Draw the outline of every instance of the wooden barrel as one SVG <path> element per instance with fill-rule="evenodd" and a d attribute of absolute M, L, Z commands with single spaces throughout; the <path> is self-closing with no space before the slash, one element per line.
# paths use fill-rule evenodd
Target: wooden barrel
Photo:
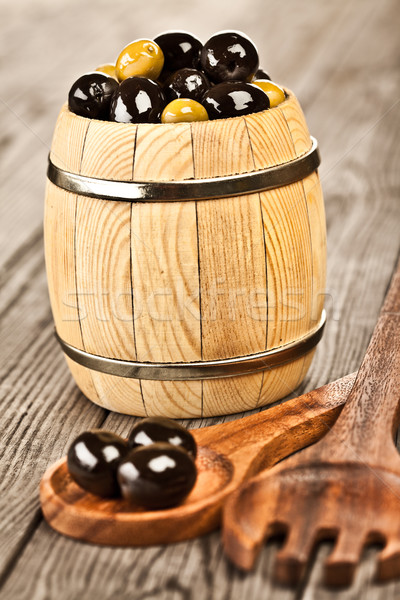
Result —
<path fill-rule="evenodd" d="M 77 385 L 90 400 L 108 409 L 134 415 L 163 415 L 176 418 L 220 415 L 261 407 L 287 395 L 299 385 L 308 369 L 323 327 L 326 248 L 324 204 L 316 167 L 316 150 L 295 94 L 287 91 L 287 99 L 276 108 L 246 116 L 205 122 L 174 124 L 124 124 L 86 119 L 73 114 L 64 105 L 57 120 L 50 157 L 45 210 L 45 252 L 50 297 L 57 335 Z M 193 190 L 194 197 L 183 197 Z"/>

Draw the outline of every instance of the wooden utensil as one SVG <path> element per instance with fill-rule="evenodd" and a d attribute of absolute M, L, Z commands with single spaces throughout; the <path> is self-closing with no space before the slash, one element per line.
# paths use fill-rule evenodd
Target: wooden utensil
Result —
<path fill-rule="evenodd" d="M 400 390 L 400 266 L 399 262 L 366 354 L 345 407 L 332 430 L 317 444 L 278 465 L 268 472 L 264 472 L 238 490 L 226 503 L 223 520 L 223 542 L 226 553 L 236 565 L 244 569 L 252 568 L 264 540 L 277 532 L 287 533 L 285 543 L 276 558 L 275 577 L 280 582 L 294 584 L 298 582 L 315 543 L 323 537 L 336 537 L 336 545 L 325 565 L 325 582 L 331 585 L 345 585 L 350 583 L 364 545 L 376 541 L 386 544 L 378 559 L 377 578 L 384 580 L 400 575 L 400 458 L 392 440 L 399 420 Z"/>
<path fill-rule="evenodd" d="M 123 500 L 104 500 L 86 492 L 73 482 L 69 475 L 65 458 L 50 467 L 41 479 L 40 496 L 43 513 L 49 524 L 60 533 L 82 540 L 101 544 L 129 546 L 147 545 L 174 542 L 192 538 L 210 531 L 219 525 L 222 503 L 245 479 L 320 438 L 330 428 L 337 417 L 354 382 L 355 373 L 270 409 L 238 420 L 193 431 L 198 445 L 198 478 L 194 488 L 184 504 L 167 510 L 147 511 L 136 509 Z"/>

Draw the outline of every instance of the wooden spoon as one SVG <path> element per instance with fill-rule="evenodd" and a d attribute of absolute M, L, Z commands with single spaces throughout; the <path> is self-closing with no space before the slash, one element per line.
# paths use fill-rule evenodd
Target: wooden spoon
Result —
<path fill-rule="evenodd" d="M 333 428 L 319 443 L 261 474 L 242 487 L 228 499 L 224 512 L 223 542 L 226 553 L 236 565 L 244 569 L 252 568 L 264 540 L 275 533 L 286 533 L 285 544 L 276 557 L 275 578 L 282 583 L 296 584 L 301 577 L 314 545 L 323 537 L 336 537 L 336 545 L 325 565 L 325 581 L 330 585 L 350 584 L 364 545 L 377 541 L 386 545 L 378 558 L 377 578 L 383 580 L 400 575 L 400 458 L 393 442 L 399 419 L 400 397 L 400 266 L 399 262 L 368 349 L 345 407 Z"/>
<path fill-rule="evenodd" d="M 104 500 L 86 492 L 73 482 L 68 472 L 65 457 L 50 467 L 41 479 L 40 498 L 44 516 L 50 525 L 61 533 L 82 540 L 102 544 L 128 546 L 148 545 L 175 542 L 192 538 L 213 530 L 219 525 L 222 505 L 225 500 L 245 479 L 320 438 L 330 428 L 337 417 L 354 382 L 355 373 L 304 395 L 254 415 L 226 423 L 192 431 L 199 447 L 197 460 L 198 478 L 194 489 L 183 504 L 167 510 L 145 511 L 122 500 Z"/>

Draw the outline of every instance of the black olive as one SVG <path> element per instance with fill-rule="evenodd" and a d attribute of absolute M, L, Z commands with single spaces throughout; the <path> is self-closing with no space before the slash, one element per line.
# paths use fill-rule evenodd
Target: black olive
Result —
<path fill-rule="evenodd" d="M 110 117 L 111 121 L 127 123 L 153 123 L 160 122 L 161 113 L 165 105 L 165 97 L 160 85 L 154 81 L 143 77 L 131 77 L 126 79 L 120 84 L 118 89 L 112 97 L 110 111 Z"/>
<path fill-rule="evenodd" d="M 216 85 L 208 90 L 203 97 L 202 103 L 206 109 L 210 120 L 222 118 L 240 116 L 268 109 L 270 105 L 269 99 L 265 92 L 253 84 L 241 82 L 229 82 Z"/>
<path fill-rule="evenodd" d="M 137 422 L 133 427 L 129 437 L 128 444 L 133 449 L 142 446 L 147 446 L 159 442 L 164 442 L 185 449 L 191 456 L 196 457 L 197 449 L 195 440 L 189 431 L 179 424 L 165 417 L 150 417 Z"/>
<path fill-rule="evenodd" d="M 203 69 L 212 81 L 217 83 L 225 81 L 251 81 L 257 70 L 259 65 L 259 59 L 257 49 L 251 40 L 244 33 L 233 31 L 223 31 L 216 34 L 209 39 L 204 46 L 201 52 L 201 64 Z"/>
<path fill-rule="evenodd" d="M 168 79 L 172 76 L 173 73 L 165 69 L 163 69 L 160 75 L 156 81 L 162 85 L 164 85 Z"/>
<path fill-rule="evenodd" d="M 197 475 L 196 465 L 190 455 L 183 448 L 160 442 L 132 450 L 121 462 L 118 468 L 118 480 L 122 495 L 125 499 L 137 505 L 150 509 L 158 509 L 167 508 L 181 503 L 193 488 Z"/>
<path fill-rule="evenodd" d="M 178 98 L 189 98 L 201 102 L 202 97 L 206 91 L 210 88 L 210 84 L 206 76 L 202 72 L 195 69 L 185 68 L 177 71 L 168 78 L 164 85 L 164 92 L 168 101 L 171 101 Z"/>
<path fill-rule="evenodd" d="M 102 497 L 114 497 L 120 494 L 117 479 L 117 468 L 121 458 L 125 456 L 129 450 L 127 443 L 124 439 L 110 432 L 102 430 L 92 430 L 83 433 L 77 437 L 70 447 L 68 452 L 67 461 L 68 469 L 71 476 L 78 485 L 87 491 Z"/>
<path fill-rule="evenodd" d="M 256 73 L 255 74 L 254 79 L 264 79 L 271 80 L 271 78 L 267 72 L 262 69 L 258 69 Z"/>
<path fill-rule="evenodd" d="M 164 70 L 171 73 L 175 71 L 186 67 L 191 68 L 198 68 L 200 61 L 200 52 L 202 48 L 202 44 L 200 40 L 189 33 L 185 31 L 167 31 L 157 36 L 154 40 L 162 49 L 164 56 Z"/>
<path fill-rule="evenodd" d="M 75 81 L 70 90 L 68 98 L 69 109 L 76 114 L 82 116 L 95 119 L 108 119 L 111 99 L 113 95 L 118 88 L 118 82 L 112 77 L 104 73 L 98 72 L 92 72 L 85 74 Z"/>

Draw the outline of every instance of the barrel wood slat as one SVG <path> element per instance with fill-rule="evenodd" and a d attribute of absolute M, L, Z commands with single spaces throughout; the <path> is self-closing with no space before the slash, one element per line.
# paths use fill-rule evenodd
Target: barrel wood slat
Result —
<path fill-rule="evenodd" d="M 256 114 L 245 117 L 248 133 L 250 140 L 255 170 L 292 160 L 307 151 L 310 145 L 310 139 L 303 115 L 296 116 L 301 109 L 295 98 L 290 98 L 290 104 L 294 103 L 294 110 L 283 111 L 280 105 L 270 112 L 268 121 L 260 121 Z M 267 294 L 268 306 L 268 323 L 266 348 L 272 348 L 279 344 L 283 337 L 281 329 L 283 323 L 278 324 L 277 319 L 285 317 L 277 311 L 276 300 L 279 296 L 278 291 L 288 287 L 286 282 L 282 286 L 282 278 L 287 276 L 286 269 L 281 274 L 282 260 L 281 235 L 290 225 L 290 214 L 281 210 L 272 219 L 268 209 L 276 210 L 275 201 L 281 204 L 282 197 L 286 197 L 285 188 L 278 188 L 270 193 L 266 192 L 260 193 L 260 199 L 264 230 L 264 242 L 266 246 L 266 256 L 268 279 L 268 290 Z M 307 356 L 298 359 L 288 364 L 273 370 L 263 376 L 258 405 L 263 405 L 292 392 L 302 381 L 309 368 L 314 352 L 310 352 Z M 298 123 L 303 124 L 304 128 L 303 134 L 296 136 L 300 139 L 307 139 L 307 146 L 300 151 L 300 144 L 298 152 L 293 142 L 293 136 L 292 129 L 298 128 Z M 290 187 L 291 192 L 296 191 L 297 199 L 293 204 L 293 211 L 298 201 L 302 202 L 301 193 L 297 183 Z M 279 225 L 279 235 L 274 235 L 274 229 Z M 282 217 L 286 223 L 281 223 Z"/>
<path fill-rule="evenodd" d="M 46 197 L 44 227 L 44 235 L 46 251 L 46 265 L 50 300 L 54 318 L 59 335 L 77 347 L 82 348 L 82 332 L 80 326 L 76 284 L 75 227 L 75 221 L 77 206 L 77 195 L 58 188 L 48 181 L 46 187 Z M 87 133 L 89 121 L 71 114 L 64 105 L 57 121 L 53 139 L 51 153 L 51 161 L 61 168 L 68 168 L 72 171 L 79 172 L 81 167 L 82 151 Z M 70 369 L 82 392 L 88 397 L 96 401 L 97 393 L 93 381 L 92 373 L 88 370 L 66 357 Z"/>
<path fill-rule="evenodd" d="M 325 277 L 325 227 L 322 197 L 316 172 L 303 181 L 264 192 L 222 199 L 174 202 L 118 202 L 76 196 L 76 225 L 72 250 L 75 256 L 76 278 L 81 338 L 61 334 L 58 307 L 53 308 L 57 328 L 65 341 L 93 354 L 143 362 L 186 362 L 223 359 L 254 354 L 300 339 L 316 326 L 322 311 L 321 293 L 316 300 L 316 290 L 323 290 Z M 66 129 L 67 120 L 89 123 L 63 109 L 56 127 L 54 150 L 61 168 L 88 176 L 120 180 L 167 181 L 215 177 L 250 172 L 286 162 L 304 154 L 312 146 L 304 117 L 295 97 L 290 93 L 284 104 L 269 111 L 233 119 L 178 125 L 129 125 L 92 121 L 82 136 L 76 134 L 77 127 Z M 139 381 L 91 371 L 92 390 L 80 380 L 89 378 L 89 370 L 74 364 L 72 369 L 79 386 L 89 398 L 107 408 L 131 414 L 162 414 L 173 417 L 209 416 L 240 411 L 267 404 L 292 392 L 304 377 L 312 358 L 313 353 L 268 371 L 227 378 L 198 381 Z M 283 297 L 288 291 L 300 291 L 300 299 L 292 309 Z M 64 145 L 80 150 L 80 161 L 69 161 Z M 54 244 L 45 250 L 52 253 Z M 50 268 L 49 278 L 56 276 Z"/>
<path fill-rule="evenodd" d="M 304 114 L 296 97 L 292 96 L 289 102 L 282 104 L 279 108 L 287 122 L 290 133 L 290 135 L 294 148 L 295 156 L 299 156 L 305 153 L 310 148 L 310 136 Z"/>
<path fill-rule="evenodd" d="M 265 348 L 266 330 L 266 275 L 265 252 L 262 242 L 263 227 L 258 193 L 244 196 L 197 202 L 199 250 L 200 288 L 202 323 L 202 359 L 207 360 L 246 355 Z M 209 122 L 192 123 L 194 169 L 196 178 L 215 177 L 255 170 L 245 119 L 240 118 Z M 223 414 L 253 408 L 259 397 L 263 377 L 261 372 L 250 375 L 218 380 L 204 380 L 203 385 L 203 415 Z M 259 320 L 253 318 L 251 304 L 255 291 L 263 296 L 264 308 Z"/>
<path fill-rule="evenodd" d="M 77 284 L 84 351 L 105 356 L 116 356 L 128 360 L 137 360 L 133 322 L 132 284 L 130 254 L 131 232 L 131 205 L 123 202 L 104 201 L 78 196 L 76 223 L 76 248 Z M 120 124 L 105 123 L 91 120 L 84 144 L 82 155 L 81 174 L 94 177 L 131 181 L 133 172 L 132 164 L 135 147 L 136 126 L 127 128 Z M 97 392 L 96 402 L 106 408 L 113 409 L 116 401 L 121 412 L 134 412 L 142 417 L 146 414 L 139 381 L 92 371 L 92 376 Z"/>
<path fill-rule="evenodd" d="M 138 360 L 156 362 L 187 362 L 201 360 L 201 348 L 198 275 L 198 254 L 196 230 L 196 202 L 166 203 L 158 202 L 132 204 L 132 268 L 135 310 L 137 314 L 134 323 Z M 193 166 L 190 124 L 183 123 L 159 126 L 144 124 L 138 125 L 137 142 L 134 163 L 134 179 L 139 180 L 180 180 L 193 178 Z M 144 403 L 149 414 L 166 414 L 171 417 L 192 417 L 201 415 L 202 389 L 201 381 L 159 381 L 141 380 Z"/>
<path fill-rule="evenodd" d="M 129 250 L 130 244 L 130 206 L 124 203 L 101 201 L 70 194 L 74 199 L 74 215 L 69 215 L 68 226 L 74 231 L 66 244 L 66 254 L 74 257 L 74 293 L 78 297 L 76 322 L 80 336 L 72 338 L 60 331 L 59 321 L 55 318 L 58 332 L 63 339 L 81 349 L 112 356 L 111 342 L 115 342 L 115 351 L 123 358 L 136 359 L 132 343 L 133 336 Z M 126 128 L 121 125 L 83 119 L 71 114 L 64 105 L 59 118 L 60 126 L 56 127 L 51 157 L 54 163 L 63 168 L 89 176 L 128 180 L 132 180 L 132 159 L 134 148 L 136 127 Z M 85 395 L 105 408 L 112 408 L 107 401 L 111 394 L 119 403 L 121 413 L 127 403 L 127 412 L 135 410 L 137 414 L 145 415 L 139 382 L 89 370 L 66 357 L 69 366 L 77 383 Z M 118 287 L 119 297 L 115 296 L 115 269 L 112 262 L 118 257 L 120 267 Z M 70 148 L 78 158 L 72 161 L 66 153 Z M 56 210 L 62 210 L 62 201 L 59 201 Z M 70 273 L 73 268 L 70 264 L 65 273 Z M 84 132 L 77 131 L 76 121 Z M 123 306 L 118 306 L 118 300 L 123 300 Z M 128 258 L 128 263 L 122 259 L 125 254 Z M 50 248 L 45 255 L 50 255 Z M 57 261 L 57 252 L 54 257 Z"/>
<path fill-rule="evenodd" d="M 317 174 L 313 174 L 300 182 L 260 193 L 266 249 L 268 281 L 268 330 L 267 349 L 279 346 L 283 340 L 290 341 L 303 336 L 316 325 L 323 307 L 323 293 L 325 285 L 326 237 L 323 198 Z M 251 142 L 255 168 L 259 169 L 268 166 L 271 160 L 276 164 L 281 156 L 285 161 L 292 160 L 306 152 L 310 146 L 310 137 L 303 113 L 296 98 L 292 97 L 273 112 L 273 127 L 268 120 L 259 124 L 256 114 L 245 117 Z M 264 376 L 259 405 L 267 404 L 293 391 L 301 382 L 310 366 L 314 351 L 289 364 L 271 371 Z M 271 147 L 274 153 L 271 157 Z"/>

